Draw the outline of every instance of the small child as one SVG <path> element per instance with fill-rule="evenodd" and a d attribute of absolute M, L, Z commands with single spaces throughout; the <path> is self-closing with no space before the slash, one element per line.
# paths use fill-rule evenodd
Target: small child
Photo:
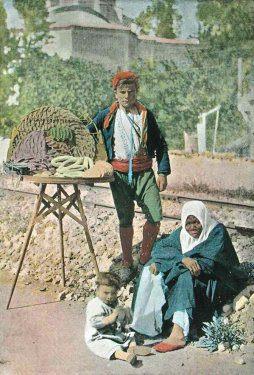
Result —
<path fill-rule="evenodd" d="M 97 355 L 103 358 L 110 359 L 118 359 L 126 361 L 133 365 L 136 363 L 137 359 L 136 355 L 147 355 L 151 353 L 151 349 L 143 346 L 136 346 L 134 336 L 134 332 L 129 332 L 126 329 L 127 324 L 130 323 L 131 317 L 130 310 L 127 308 L 117 306 L 117 293 L 120 287 L 120 281 L 116 274 L 106 272 L 99 273 L 97 280 L 97 288 L 96 297 L 89 301 L 87 305 L 86 312 L 85 341 L 89 349 Z"/>

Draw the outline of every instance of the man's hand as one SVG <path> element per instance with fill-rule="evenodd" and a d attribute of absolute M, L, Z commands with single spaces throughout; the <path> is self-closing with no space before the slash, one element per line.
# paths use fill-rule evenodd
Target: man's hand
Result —
<path fill-rule="evenodd" d="M 158 271 L 155 263 L 154 263 L 150 265 L 149 269 L 152 274 L 157 275 L 158 275 L 159 272 Z"/>
<path fill-rule="evenodd" d="M 187 257 L 182 259 L 182 262 L 186 268 L 188 268 L 192 275 L 197 277 L 198 276 L 200 275 L 201 271 L 201 269 L 197 261 L 194 259 Z"/>
<path fill-rule="evenodd" d="M 167 186 L 167 176 L 162 174 L 159 174 L 157 180 L 157 185 L 159 189 L 160 192 L 165 190 Z"/>

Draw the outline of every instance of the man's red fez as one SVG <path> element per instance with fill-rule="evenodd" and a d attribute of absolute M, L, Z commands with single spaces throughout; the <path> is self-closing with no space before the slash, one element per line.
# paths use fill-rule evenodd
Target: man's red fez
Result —
<path fill-rule="evenodd" d="M 130 71 L 120 71 L 116 73 L 112 80 L 112 85 L 114 89 L 116 89 L 118 85 L 121 80 L 138 80 L 138 77 L 134 72 Z"/>

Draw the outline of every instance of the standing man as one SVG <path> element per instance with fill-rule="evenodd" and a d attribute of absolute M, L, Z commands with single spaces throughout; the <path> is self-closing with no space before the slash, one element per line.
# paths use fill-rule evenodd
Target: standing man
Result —
<path fill-rule="evenodd" d="M 143 228 L 143 239 L 140 254 L 140 265 L 144 264 L 150 259 L 151 249 L 159 231 L 160 223 L 162 219 L 162 210 L 159 192 L 165 190 L 167 185 L 167 176 L 170 172 L 170 168 L 167 145 L 159 129 L 153 114 L 143 105 L 137 101 L 138 83 L 138 76 L 132 71 L 120 71 L 113 78 L 112 83 L 116 100 L 111 106 L 98 113 L 89 126 L 90 133 L 96 132 L 96 127 L 101 130 L 108 158 L 114 169 L 114 180 L 111 184 L 112 193 L 119 221 L 119 228 L 122 251 L 122 260 L 123 270 L 122 279 L 127 282 L 133 273 L 133 260 L 132 253 L 134 206 L 135 200 L 147 218 Z M 152 157 L 156 157 L 158 168 L 158 177 L 156 182 L 152 166 Z"/>

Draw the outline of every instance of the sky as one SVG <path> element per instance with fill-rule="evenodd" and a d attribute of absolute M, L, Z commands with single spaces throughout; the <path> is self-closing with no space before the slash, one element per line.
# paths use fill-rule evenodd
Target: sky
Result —
<path fill-rule="evenodd" d="M 142 11 L 149 5 L 151 4 L 151 0 L 117 0 L 116 3 L 117 6 L 123 9 L 123 13 L 127 16 L 133 18 L 137 17 L 140 13 Z"/>
<path fill-rule="evenodd" d="M 175 0 L 175 4 L 177 9 L 184 19 L 185 22 L 182 23 L 182 28 L 180 38 L 187 38 L 191 35 L 192 36 L 197 36 L 198 32 L 198 23 L 196 19 L 196 14 L 197 0 Z M 116 0 L 116 5 L 123 9 L 123 13 L 132 18 L 137 17 L 141 11 L 145 10 L 147 6 L 151 4 L 152 0 Z"/>
<path fill-rule="evenodd" d="M 13 28 L 17 27 L 18 28 L 23 26 L 23 20 L 19 17 L 18 13 L 14 7 L 12 5 L 12 1 L 10 0 L 4 0 L 4 4 L 7 14 L 7 26 L 8 28 L 13 27 Z"/>

